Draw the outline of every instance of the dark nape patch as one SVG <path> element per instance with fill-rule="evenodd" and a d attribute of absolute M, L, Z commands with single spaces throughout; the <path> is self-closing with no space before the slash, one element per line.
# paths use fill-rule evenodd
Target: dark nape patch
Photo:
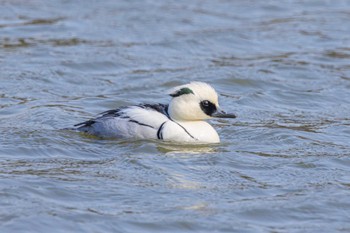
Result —
<path fill-rule="evenodd" d="M 207 100 L 205 100 L 200 102 L 200 106 L 202 110 L 206 115 L 211 116 L 212 116 L 213 113 L 217 111 L 216 105 L 211 102 Z"/>
<path fill-rule="evenodd" d="M 184 87 L 186 88 L 182 88 L 174 93 L 170 94 L 170 96 L 175 97 L 182 96 L 180 95 L 187 94 L 194 94 L 194 93 L 190 88 Z"/>

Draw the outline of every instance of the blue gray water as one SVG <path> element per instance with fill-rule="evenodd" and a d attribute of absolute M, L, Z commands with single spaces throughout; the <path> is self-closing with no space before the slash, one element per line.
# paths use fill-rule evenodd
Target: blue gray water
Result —
<path fill-rule="evenodd" d="M 350 232 L 350 2 L 346 0 L 274 1 L 245 0 L 227 1 L 196 0 L 159 1 L 153 0 L 131 1 L 125 0 L 85 1 L 1 0 L 0 12 L 0 232 L 273 232 Z M 220 94 L 221 108 L 239 115 L 235 120 L 211 120 L 221 136 L 222 144 L 213 146 L 184 146 L 146 141 L 100 140 L 61 129 L 95 116 L 100 112 L 127 104 L 168 102 L 167 90 L 173 86 L 195 80 L 207 82 L 213 85 Z"/>

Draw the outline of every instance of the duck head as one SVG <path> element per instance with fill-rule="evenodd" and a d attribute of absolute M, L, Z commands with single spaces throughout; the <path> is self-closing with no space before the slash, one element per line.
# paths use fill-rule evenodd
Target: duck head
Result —
<path fill-rule="evenodd" d="M 170 102 L 168 111 L 171 118 L 175 120 L 182 121 L 196 121 L 209 119 L 214 117 L 221 118 L 236 118 L 235 114 L 229 114 L 219 109 L 218 96 L 216 92 L 209 84 L 201 82 L 191 82 L 191 83 L 175 87 L 171 90 L 170 95 L 172 98 L 171 102 Z"/>

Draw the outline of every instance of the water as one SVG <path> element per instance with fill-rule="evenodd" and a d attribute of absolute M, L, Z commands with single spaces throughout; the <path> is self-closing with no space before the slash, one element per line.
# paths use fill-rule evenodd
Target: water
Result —
<path fill-rule="evenodd" d="M 0 12 L 0 232 L 350 232 L 350 226 L 350 23 L 350 1 L 292 1 L 208 1 L 154 1 L 58 1 L 2 1 Z M 209 82 L 219 91 L 222 108 L 239 116 L 235 120 L 212 120 L 222 139 L 222 144 L 214 146 L 186 146 L 143 141 L 99 140 L 61 129 L 90 118 L 103 111 L 127 104 L 166 102 L 170 99 L 165 93 L 171 87 L 195 80 Z"/>

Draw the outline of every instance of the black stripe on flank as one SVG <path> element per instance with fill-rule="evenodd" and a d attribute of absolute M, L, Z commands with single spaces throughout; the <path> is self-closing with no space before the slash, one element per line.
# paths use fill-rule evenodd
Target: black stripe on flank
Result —
<path fill-rule="evenodd" d="M 129 120 L 129 122 L 135 123 L 139 125 L 148 127 L 153 128 L 155 128 L 153 126 L 139 122 L 135 120 L 131 120 L 133 119 Z"/>
<path fill-rule="evenodd" d="M 76 127 L 88 127 L 94 124 L 95 123 L 97 122 L 94 120 L 90 120 L 88 121 L 87 121 L 73 125 Z"/>
<path fill-rule="evenodd" d="M 162 123 L 157 132 L 157 138 L 162 140 L 163 138 L 162 130 L 164 125 L 166 122 L 166 121 Z"/>

